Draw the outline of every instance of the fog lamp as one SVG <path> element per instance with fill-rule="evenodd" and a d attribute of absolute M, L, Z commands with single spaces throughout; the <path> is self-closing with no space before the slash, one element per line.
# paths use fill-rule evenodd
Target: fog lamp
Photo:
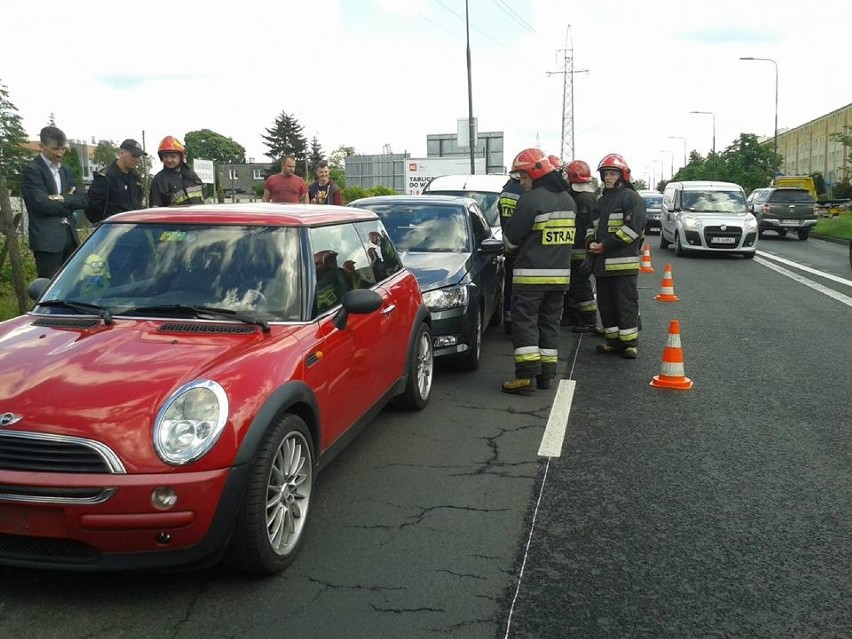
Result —
<path fill-rule="evenodd" d="M 151 502 L 154 507 L 160 510 L 167 510 L 173 507 L 177 502 L 177 494 L 174 488 L 167 486 L 158 487 L 151 493 Z"/>

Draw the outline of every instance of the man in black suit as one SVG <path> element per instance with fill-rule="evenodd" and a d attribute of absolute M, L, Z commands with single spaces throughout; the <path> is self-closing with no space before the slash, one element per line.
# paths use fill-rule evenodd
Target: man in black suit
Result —
<path fill-rule="evenodd" d="M 54 126 L 46 126 L 40 132 L 41 153 L 24 167 L 22 178 L 22 195 L 29 218 L 29 242 L 35 258 L 38 276 L 51 278 L 57 272 L 79 244 L 72 218 L 73 210 L 86 209 L 88 198 L 84 192 L 77 193 L 77 184 L 72 172 L 60 163 L 67 149 L 67 140 L 64 132 Z"/>

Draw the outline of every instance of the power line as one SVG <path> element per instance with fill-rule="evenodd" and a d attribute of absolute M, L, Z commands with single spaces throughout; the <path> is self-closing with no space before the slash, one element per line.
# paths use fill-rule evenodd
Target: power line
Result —
<path fill-rule="evenodd" d="M 532 33 L 537 33 L 535 29 L 528 23 L 516 12 L 508 4 L 505 0 L 492 0 L 493 3 L 505 13 L 521 24 Z"/>

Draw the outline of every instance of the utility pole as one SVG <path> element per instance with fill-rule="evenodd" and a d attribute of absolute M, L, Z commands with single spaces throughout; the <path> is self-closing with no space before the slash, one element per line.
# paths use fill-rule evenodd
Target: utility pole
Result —
<path fill-rule="evenodd" d="M 472 82 L 471 63 L 471 54 L 469 32 L 469 23 L 468 0 L 465 0 L 465 11 L 466 33 L 467 44 L 466 47 L 467 71 L 469 116 L 468 120 L 469 132 L 470 166 L 470 173 L 475 175 L 475 123 L 473 117 Z"/>
<path fill-rule="evenodd" d="M 568 24 L 566 36 L 566 47 L 560 51 L 564 53 L 563 70 L 554 72 L 545 72 L 549 75 L 563 75 L 563 93 L 562 116 L 560 159 L 564 162 L 575 160 L 574 131 L 574 122 L 573 77 L 575 73 L 588 73 L 588 69 L 574 70 L 573 47 L 571 40 L 571 26 Z"/>

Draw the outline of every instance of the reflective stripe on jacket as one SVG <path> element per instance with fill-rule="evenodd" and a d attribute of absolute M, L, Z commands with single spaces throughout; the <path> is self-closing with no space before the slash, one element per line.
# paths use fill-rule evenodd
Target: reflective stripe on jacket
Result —
<path fill-rule="evenodd" d="M 622 185 L 615 189 L 605 190 L 597 202 L 600 215 L 595 226 L 588 231 L 586 237 L 586 246 L 592 241 L 604 244 L 604 254 L 595 256 L 594 277 L 637 275 L 639 271 L 641 246 L 643 240 L 646 215 L 644 200 L 633 189 Z"/>

